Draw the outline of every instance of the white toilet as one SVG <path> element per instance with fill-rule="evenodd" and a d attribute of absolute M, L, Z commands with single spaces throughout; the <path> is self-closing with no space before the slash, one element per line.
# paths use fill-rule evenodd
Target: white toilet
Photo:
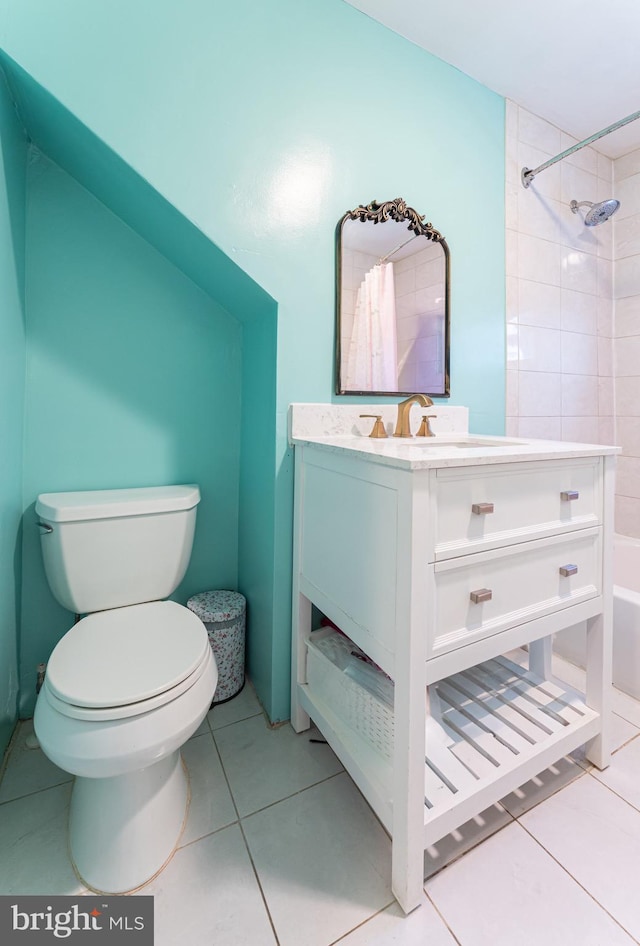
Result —
<path fill-rule="evenodd" d="M 106 893 L 133 891 L 160 871 L 175 849 L 188 811 L 189 789 L 179 749 L 197 730 L 212 702 L 218 674 L 204 625 L 189 609 L 165 598 L 178 586 L 186 571 L 192 548 L 199 491 L 196 485 L 136 489 L 42 494 L 36 504 L 45 569 L 53 595 L 67 609 L 84 616 L 62 637 L 51 654 L 35 710 L 34 727 L 44 753 L 59 767 L 76 776 L 70 807 L 70 851 L 79 877 L 93 890 Z"/>

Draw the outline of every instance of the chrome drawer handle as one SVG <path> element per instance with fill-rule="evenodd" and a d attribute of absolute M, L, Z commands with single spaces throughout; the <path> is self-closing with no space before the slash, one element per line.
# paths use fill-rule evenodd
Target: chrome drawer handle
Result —
<path fill-rule="evenodd" d="M 489 502 L 480 503 L 472 504 L 472 513 L 476 515 L 484 515 L 489 514 L 494 512 L 494 504 Z"/>
<path fill-rule="evenodd" d="M 559 572 L 562 577 L 568 577 L 577 574 L 578 570 L 578 566 L 574 564 L 568 564 L 559 568 Z"/>
<path fill-rule="evenodd" d="M 482 588 L 477 590 L 470 593 L 470 600 L 474 603 L 481 603 L 492 599 L 492 591 L 486 588 Z"/>
<path fill-rule="evenodd" d="M 575 490 L 568 490 L 560 492 L 561 500 L 564 501 L 571 501 L 579 499 L 579 491 Z"/>

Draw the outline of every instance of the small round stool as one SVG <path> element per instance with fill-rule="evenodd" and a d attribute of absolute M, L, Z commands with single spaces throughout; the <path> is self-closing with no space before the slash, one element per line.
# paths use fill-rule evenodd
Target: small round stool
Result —
<path fill-rule="evenodd" d="M 241 593 L 225 590 L 213 590 L 194 595 L 187 601 L 187 607 L 195 613 L 205 625 L 218 669 L 218 681 L 212 705 L 227 701 L 239 693 L 244 684 L 246 601 Z"/>

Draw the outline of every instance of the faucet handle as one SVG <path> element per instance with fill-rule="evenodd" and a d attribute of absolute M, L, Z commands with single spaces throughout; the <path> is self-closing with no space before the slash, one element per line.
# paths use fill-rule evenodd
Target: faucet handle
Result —
<path fill-rule="evenodd" d="M 387 433 L 382 420 L 382 415 L 360 414 L 360 418 L 369 418 L 376 419 L 369 437 L 372 438 L 382 439 L 387 437 Z"/>
<path fill-rule="evenodd" d="M 431 415 L 423 415 L 421 424 L 416 436 L 421 437 L 434 437 L 435 435 L 431 428 L 429 421 L 437 417 L 437 415 L 433 414 Z"/>

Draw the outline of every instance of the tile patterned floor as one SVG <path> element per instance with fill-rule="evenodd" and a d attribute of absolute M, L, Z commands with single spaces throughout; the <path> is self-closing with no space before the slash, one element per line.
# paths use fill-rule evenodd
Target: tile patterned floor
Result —
<path fill-rule="evenodd" d="M 421 908 L 404 918 L 390 892 L 390 841 L 328 746 L 308 741 L 316 732 L 295 735 L 288 725 L 270 729 L 249 684 L 236 699 L 213 709 L 183 751 L 192 783 L 192 803 L 185 831 L 168 867 L 141 891 L 155 897 L 156 946 L 311 946 L 493 946 L 622 946 L 640 942 L 640 900 L 635 893 L 640 865 L 640 704 L 621 694 L 615 694 L 614 738 L 616 749 L 611 767 L 600 774 L 579 753 L 558 763 L 435 846 L 425 856 L 425 895 Z M 84 893 L 67 856 L 65 827 L 72 782 L 37 750 L 26 748 L 31 722 L 18 729 L 0 786 L 0 894 Z M 557 661 L 555 673 L 579 689 L 584 682 L 579 671 Z"/>

